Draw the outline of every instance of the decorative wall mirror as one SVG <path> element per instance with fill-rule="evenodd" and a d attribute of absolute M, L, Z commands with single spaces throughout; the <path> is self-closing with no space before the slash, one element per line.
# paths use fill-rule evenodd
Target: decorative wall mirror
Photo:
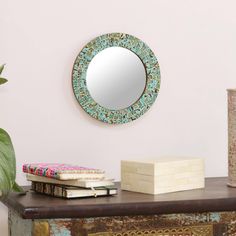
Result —
<path fill-rule="evenodd" d="M 153 52 L 145 43 L 133 36 L 122 33 L 112 33 L 100 36 L 89 42 L 82 50 L 77 57 L 74 64 L 72 74 L 72 84 L 74 93 L 77 100 L 84 110 L 93 117 L 103 122 L 117 124 L 126 123 L 136 119 L 146 112 L 154 102 L 158 94 L 160 85 L 160 71 L 158 62 Z"/>

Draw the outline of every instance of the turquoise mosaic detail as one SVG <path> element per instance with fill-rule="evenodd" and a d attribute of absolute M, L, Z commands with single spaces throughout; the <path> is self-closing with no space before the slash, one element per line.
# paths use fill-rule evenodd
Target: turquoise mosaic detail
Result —
<path fill-rule="evenodd" d="M 72 73 L 72 84 L 74 93 L 77 100 L 82 107 L 90 116 L 103 122 L 113 124 L 123 124 L 135 120 L 145 113 L 155 101 L 159 91 L 160 85 L 160 68 L 157 59 L 151 49 L 143 42 L 134 36 L 122 33 L 113 33 L 100 36 L 91 41 L 84 47 L 75 60 Z M 93 57 L 103 50 L 109 47 L 115 47 L 113 46 L 122 47 L 130 50 L 138 56 L 145 66 L 147 77 L 145 90 L 139 99 L 133 104 L 127 108 L 119 110 L 110 110 L 101 106 L 91 97 L 86 85 L 86 72 Z"/>

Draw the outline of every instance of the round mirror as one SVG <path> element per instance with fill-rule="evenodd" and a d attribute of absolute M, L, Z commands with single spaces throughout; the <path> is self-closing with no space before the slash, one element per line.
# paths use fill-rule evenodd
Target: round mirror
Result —
<path fill-rule="evenodd" d="M 91 41 L 84 47 L 76 58 L 73 68 L 72 75 L 72 84 L 74 93 L 77 100 L 83 109 L 92 117 L 106 123 L 115 124 L 127 123 L 136 119 L 145 113 L 155 101 L 159 91 L 160 83 L 160 71 L 158 62 L 152 50 L 143 42 L 134 36 L 122 33 L 112 33 L 99 36 Z"/>
<path fill-rule="evenodd" d="M 87 87 L 90 94 L 93 99 L 100 105 L 108 109 L 114 110 L 118 110 L 123 109 L 128 107 L 137 101 L 142 94 L 145 88 L 146 82 L 146 72 L 143 64 L 139 57 L 131 51 L 125 48 L 119 47 L 110 47 L 100 52 L 93 58 L 88 67 L 86 77 Z"/>

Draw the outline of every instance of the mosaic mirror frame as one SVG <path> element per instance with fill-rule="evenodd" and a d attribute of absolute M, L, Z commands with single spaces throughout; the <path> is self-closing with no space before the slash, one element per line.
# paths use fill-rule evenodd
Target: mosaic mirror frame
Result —
<path fill-rule="evenodd" d="M 123 124 L 137 119 L 147 111 L 155 101 L 159 91 L 161 78 L 159 64 L 152 50 L 143 42 L 137 38 L 131 35 L 123 33 L 110 33 L 98 37 L 89 42 L 81 51 L 76 58 L 73 66 L 72 75 L 72 85 L 75 97 L 83 109 L 92 117 L 100 121 L 111 124 Z M 146 85 L 143 93 L 137 101 L 125 109 L 117 110 L 110 110 L 99 105 L 91 96 L 86 85 L 86 73 L 90 62 L 99 52 L 110 47 L 122 47 L 130 50 L 138 56 L 144 65 L 146 72 Z"/>

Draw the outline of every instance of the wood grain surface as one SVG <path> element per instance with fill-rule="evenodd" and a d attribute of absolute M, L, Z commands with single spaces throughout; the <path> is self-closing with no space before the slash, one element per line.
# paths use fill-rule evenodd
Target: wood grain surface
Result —
<path fill-rule="evenodd" d="M 142 215 L 165 214 L 203 212 L 230 211 L 236 211 L 236 188 L 227 187 L 227 178 L 221 177 L 217 178 L 206 178 L 206 186 L 204 189 L 192 190 L 166 194 L 156 195 L 151 195 L 119 190 L 118 195 L 116 196 L 80 199 L 67 200 L 38 194 L 30 191 L 25 195 L 20 195 L 16 193 L 12 193 L 6 198 L 4 202 L 8 207 L 13 209 L 20 214 L 20 216 L 26 219 L 39 219 L 62 218 L 81 218 L 88 217 Z M 120 184 L 117 183 L 118 189 Z"/>

